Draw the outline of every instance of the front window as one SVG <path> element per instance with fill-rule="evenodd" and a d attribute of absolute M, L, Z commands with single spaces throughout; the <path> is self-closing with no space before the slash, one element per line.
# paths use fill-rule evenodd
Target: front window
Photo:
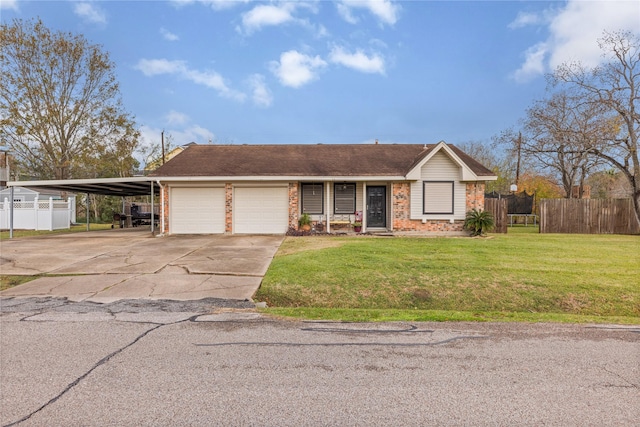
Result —
<path fill-rule="evenodd" d="M 344 183 L 340 184 L 334 184 L 334 214 L 353 214 L 355 211 L 356 185 L 352 183 Z"/>
<path fill-rule="evenodd" d="M 454 214 L 454 183 L 451 181 L 440 182 L 432 181 L 425 181 L 423 184 L 423 214 Z"/>
<path fill-rule="evenodd" d="M 302 204 L 301 208 L 303 213 L 314 214 L 323 214 L 323 185 L 320 183 L 304 183 L 301 185 L 302 197 Z"/>

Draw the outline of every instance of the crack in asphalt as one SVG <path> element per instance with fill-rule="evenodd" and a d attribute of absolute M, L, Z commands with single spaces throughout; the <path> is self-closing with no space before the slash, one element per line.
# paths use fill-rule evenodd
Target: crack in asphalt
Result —
<path fill-rule="evenodd" d="M 28 420 L 36 414 L 54 403 L 75 387 L 95 370 L 106 363 L 115 356 L 121 353 L 134 345 L 143 338 L 152 332 L 164 326 L 169 326 L 189 321 L 198 316 L 193 316 L 191 318 L 170 323 L 164 323 L 144 322 L 155 325 L 138 336 L 130 343 L 114 351 L 101 359 L 87 371 L 65 387 L 62 391 L 38 408 L 30 413 L 19 419 L 1 427 L 12 427 Z"/>
<path fill-rule="evenodd" d="M 601 367 L 602 370 L 612 375 L 617 377 L 627 384 L 628 385 L 623 385 L 607 384 L 604 386 L 612 387 L 631 388 L 640 389 L 640 384 L 637 384 L 630 381 L 621 375 L 615 372 L 610 370 L 605 367 Z"/>

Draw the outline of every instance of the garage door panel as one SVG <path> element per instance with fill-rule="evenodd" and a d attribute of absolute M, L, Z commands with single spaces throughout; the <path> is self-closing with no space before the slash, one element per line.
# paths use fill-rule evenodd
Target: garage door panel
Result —
<path fill-rule="evenodd" d="M 241 234 L 281 234 L 286 233 L 288 226 L 288 188 L 284 187 L 241 187 L 234 190 L 234 233 Z"/>
<path fill-rule="evenodd" d="M 172 188 L 170 200 L 171 204 L 169 213 L 171 221 L 170 230 L 172 234 L 216 234 L 225 232 L 225 188 L 187 187 Z"/>

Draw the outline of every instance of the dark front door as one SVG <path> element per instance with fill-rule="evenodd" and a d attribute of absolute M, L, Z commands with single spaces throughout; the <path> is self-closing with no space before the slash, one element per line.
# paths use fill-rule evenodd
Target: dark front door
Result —
<path fill-rule="evenodd" d="M 367 227 L 386 227 L 386 186 L 369 186 L 367 189 L 367 207 L 366 212 L 367 216 L 366 223 Z"/>

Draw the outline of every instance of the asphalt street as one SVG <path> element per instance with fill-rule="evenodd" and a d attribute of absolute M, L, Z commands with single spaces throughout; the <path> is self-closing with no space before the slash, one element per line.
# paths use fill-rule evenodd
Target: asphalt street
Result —
<path fill-rule="evenodd" d="M 572 426 L 637 426 L 640 419 L 640 326 L 485 323 L 352 323 L 284 321 L 261 315 L 240 301 L 230 303 L 214 299 L 186 302 L 152 301 L 121 301 L 112 304 L 72 303 L 58 299 L 0 299 L 0 425 L 28 426 L 211 426 L 362 426 L 381 425 L 410 426 L 440 425 L 491 426 L 533 425 Z"/>

